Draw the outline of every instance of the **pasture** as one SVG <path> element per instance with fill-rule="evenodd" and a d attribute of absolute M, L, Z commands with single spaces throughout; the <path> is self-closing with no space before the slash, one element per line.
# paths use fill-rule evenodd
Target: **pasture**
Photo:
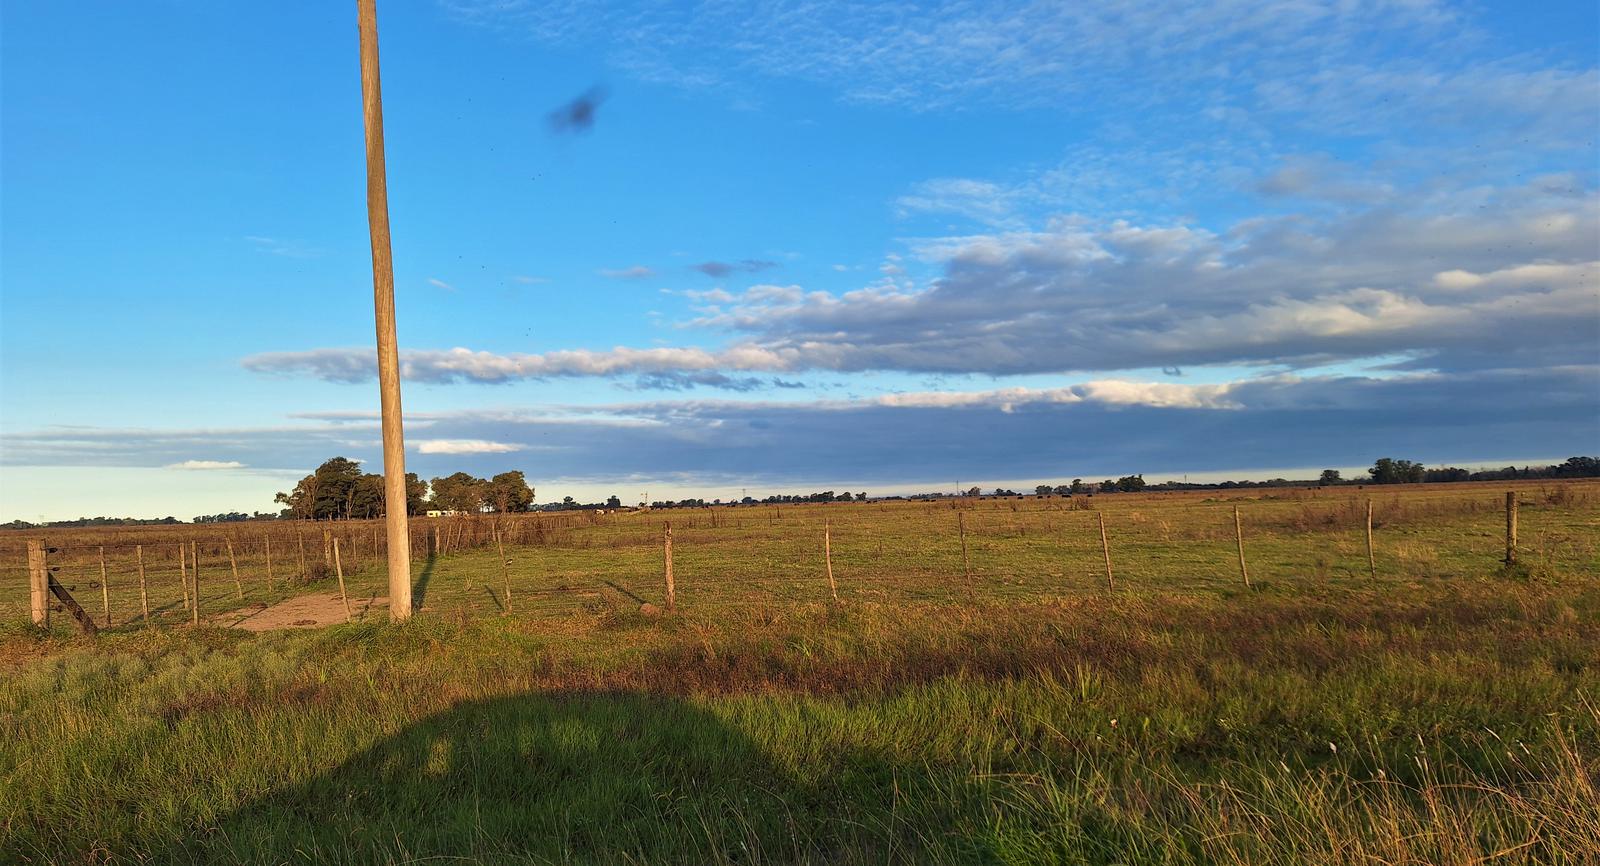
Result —
<path fill-rule="evenodd" d="M 1600 859 L 1600 483 L 1534 482 L 772 506 L 412 520 L 416 620 L 399 627 L 384 622 L 382 561 L 374 524 L 255 523 L 6 533 L 0 540 L 0 860 L 26 862 L 590 862 L 1593 863 Z M 353 623 L 252 633 L 231 627 L 288 598 L 339 593 L 323 552 L 337 538 Z M 105 628 L 91 639 L 57 611 L 47 632 L 30 626 L 25 541 L 43 537 L 58 579 Z M 1519 498 L 1517 564 L 1503 565 L 1507 489 Z M 672 525 L 674 606 L 666 612 L 663 552 L 664 522 Z M 199 612 L 185 608 L 183 581 L 199 558 Z"/>

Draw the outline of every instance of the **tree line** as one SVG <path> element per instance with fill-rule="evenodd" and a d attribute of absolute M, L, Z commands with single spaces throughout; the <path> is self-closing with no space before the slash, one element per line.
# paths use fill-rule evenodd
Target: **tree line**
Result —
<path fill-rule="evenodd" d="M 383 475 L 362 472 L 359 463 L 343 457 L 334 457 L 300 480 L 291 491 L 277 493 L 274 501 L 283 506 L 280 517 L 292 519 L 371 519 L 385 515 L 386 500 Z M 533 503 L 535 492 L 521 471 L 508 471 L 484 480 L 463 472 L 424 481 L 415 473 L 405 474 L 407 514 L 420 515 L 432 510 L 472 514 L 488 511 L 501 512 L 526 512 Z"/>

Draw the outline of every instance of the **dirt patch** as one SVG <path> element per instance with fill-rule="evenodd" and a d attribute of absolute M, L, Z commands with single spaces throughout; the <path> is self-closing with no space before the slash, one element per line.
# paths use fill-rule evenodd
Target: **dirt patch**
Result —
<path fill-rule="evenodd" d="M 317 628 L 346 622 L 346 611 L 338 593 L 315 593 L 296 597 L 271 605 L 235 611 L 213 618 L 213 624 L 252 631 L 261 631 L 294 628 Z M 354 621 L 387 614 L 388 597 L 350 598 L 350 618 Z"/>

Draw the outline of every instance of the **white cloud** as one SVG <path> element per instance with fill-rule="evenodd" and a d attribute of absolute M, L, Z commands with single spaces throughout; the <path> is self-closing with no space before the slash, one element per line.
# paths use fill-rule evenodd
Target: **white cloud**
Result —
<path fill-rule="evenodd" d="M 444 281 L 437 278 L 430 277 L 427 281 L 430 284 L 438 288 L 453 292 L 456 291 L 456 287 Z"/>
<path fill-rule="evenodd" d="M 247 468 L 243 462 L 235 461 L 198 460 L 191 459 L 167 465 L 163 468 L 178 470 L 200 470 L 204 471 L 217 470 L 229 470 Z"/>
<path fill-rule="evenodd" d="M 642 265 L 634 265 L 626 268 L 616 269 L 601 269 L 597 273 L 604 277 L 615 279 L 637 280 L 650 278 L 656 275 L 655 269 Z"/>
<path fill-rule="evenodd" d="M 411 441 L 418 452 L 424 454 L 448 454 L 452 455 L 473 454 L 493 454 L 506 453 L 524 450 L 525 446 L 515 444 L 476 439 L 423 439 Z"/>

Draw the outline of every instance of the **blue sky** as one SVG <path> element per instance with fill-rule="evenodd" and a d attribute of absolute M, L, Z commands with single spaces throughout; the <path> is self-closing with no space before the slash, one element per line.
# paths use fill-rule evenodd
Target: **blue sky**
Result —
<path fill-rule="evenodd" d="M 410 467 L 426 476 L 524 469 L 544 500 L 848 488 L 880 492 L 1121 475 L 1256 476 L 1319 466 L 1359 467 L 1382 455 L 1477 466 L 1600 451 L 1600 75 L 1593 3 L 1297 2 L 669 4 L 454 2 L 380 6 L 390 188 Z M 0 55 L 0 519 L 268 509 L 271 495 L 329 455 L 379 460 L 353 3 L 6 3 Z M 550 113 L 596 85 L 606 94 L 588 131 L 555 130 Z"/>

